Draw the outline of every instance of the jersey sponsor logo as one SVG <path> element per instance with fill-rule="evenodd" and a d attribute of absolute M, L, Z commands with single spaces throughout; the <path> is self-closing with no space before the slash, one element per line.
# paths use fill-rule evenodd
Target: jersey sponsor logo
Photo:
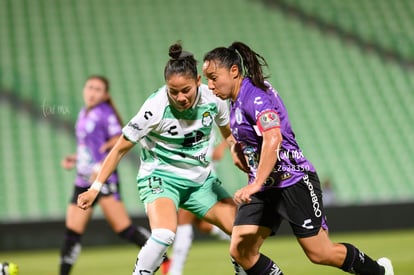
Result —
<path fill-rule="evenodd" d="M 144 114 L 144 118 L 147 120 L 149 120 L 149 118 L 153 116 L 152 112 L 150 111 L 146 111 Z"/>
<path fill-rule="evenodd" d="M 236 122 L 239 124 L 243 123 L 242 122 L 242 117 L 243 119 L 242 114 L 242 113 L 240 109 L 238 108 L 236 108 L 235 113 Z"/>
<path fill-rule="evenodd" d="M 259 126 L 262 130 L 263 131 L 265 131 L 272 128 L 279 127 L 280 127 L 280 121 L 278 116 L 276 112 L 272 111 L 267 111 L 267 112 L 260 114 L 258 118 L 258 122 Z"/>
<path fill-rule="evenodd" d="M 305 183 L 308 188 L 312 203 L 313 207 L 313 210 L 316 217 L 320 217 L 322 216 L 322 212 L 320 209 L 320 204 L 317 196 L 314 190 L 314 188 L 312 184 L 309 179 L 308 175 L 306 174 L 303 178 L 303 179 Z"/>
<path fill-rule="evenodd" d="M 198 130 L 184 135 L 184 140 L 182 144 L 185 147 L 191 147 L 193 146 L 203 139 L 204 135 L 205 137 L 204 133 Z"/>
<path fill-rule="evenodd" d="M 209 111 L 207 111 L 203 113 L 202 118 L 202 125 L 207 127 L 211 125 L 213 121 L 213 119 Z"/>
<path fill-rule="evenodd" d="M 280 177 L 280 180 L 283 181 L 288 179 L 292 177 L 291 173 L 287 172 L 283 173 Z"/>
<path fill-rule="evenodd" d="M 128 124 L 128 126 L 137 131 L 139 131 L 143 129 L 139 127 L 138 123 L 134 123 L 130 121 Z"/>
<path fill-rule="evenodd" d="M 178 133 L 178 131 L 174 131 L 177 127 L 178 126 L 175 125 L 171 126 L 167 132 L 173 136 L 177 135 Z"/>
<path fill-rule="evenodd" d="M 308 219 L 304 220 L 304 222 L 302 226 L 303 227 L 307 229 L 312 229 L 315 227 L 311 224 L 312 222 L 312 220 L 311 219 Z"/>
<path fill-rule="evenodd" d="M 201 162 L 205 162 L 207 161 L 206 158 L 206 153 L 201 153 L 200 155 L 196 155 L 192 156 L 191 154 L 190 158 Z"/>
<path fill-rule="evenodd" d="M 263 102 L 260 96 L 259 97 L 255 97 L 254 102 L 254 104 L 259 105 L 263 104 Z"/>

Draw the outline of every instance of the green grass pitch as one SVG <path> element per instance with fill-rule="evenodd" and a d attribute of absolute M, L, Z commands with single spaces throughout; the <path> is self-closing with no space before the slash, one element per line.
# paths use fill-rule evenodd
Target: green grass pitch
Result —
<path fill-rule="evenodd" d="M 384 231 L 360 233 L 334 234 L 330 235 L 334 242 L 347 242 L 352 243 L 363 250 L 367 254 L 376 259 L 383 256 L 391 258 L 393 262 L 395 274 L 400 275 L 407 275 L 414 274 L 414 230 L 404 230 L 400 231 Z M 71 274 L 75 275 L 95 274 L 106 275 L 131 274 L 138 250 L 135 246 L 126 244 L 119 246 L 97 247 L 84 247 L 80 257 Z M 325 275 L 346 274 L 335 268 L 313 265 L 305 256 L 293 236 L 276 236 L 268 239 L 261 251 L 276 261 L 281 267 L 286 275 Z M 185 274 L 192 275 L 217 275 L 234 274 L 228 255 L 228 243 L 224 241 L 196 241 L 192 246 L 185 270 Z M 11 261 L 19 265 L 20 275 L 53 275 L 58 274 L 59 248 L 53 250 L 0 252 L 0 261 Z"/>

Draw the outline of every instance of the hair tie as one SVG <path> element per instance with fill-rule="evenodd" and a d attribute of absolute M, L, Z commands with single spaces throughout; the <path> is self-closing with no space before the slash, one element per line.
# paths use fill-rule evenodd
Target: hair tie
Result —
<path fill-rule="evenodd" d="M 232 47 L 229 48 L 232 49 L 238 56 L 240 60 L 240 62 L 242 73 L 241 71 L 242 76 L 245 76 L 245 72 L 247 71 L 244 65 L 244 61 L 242 56 L 238 50 Z"/>

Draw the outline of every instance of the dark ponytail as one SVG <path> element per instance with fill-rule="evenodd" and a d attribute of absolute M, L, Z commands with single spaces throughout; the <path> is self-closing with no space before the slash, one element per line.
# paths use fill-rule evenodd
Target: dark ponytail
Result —
<path fill-rule="evenodd" d="M 269 77 L 264 75 L 262 68 L 263 67 L 268 65 L 265 59 L 245 44 L 241 42 L 233 42 L 228 48 L 222 47 L 218 47 L 207 53 L 204 57 L 204 61 L 210 61 L 214 60 L 219 62 L 223 66 L 229 69 L 234 65 L 238 66 L 239 71 L 242 75 L 251 79 L 253 85 L 265 91 L 269 88 L 265 83 L 265 79 Z"/>
<path fill-rule="evenodd" d="M 164 77 L 166 81 L 174 74 L 180 74 L 189 75 L 196 80 L 198 76 L 197 67 L 197 62 L 194 57 L 192 53 L 182 50 L 182 47 L 180 41 L 170 46 L 169 50 L 169 54 L 170 58 L 167 63 L 164 70 Z"/>

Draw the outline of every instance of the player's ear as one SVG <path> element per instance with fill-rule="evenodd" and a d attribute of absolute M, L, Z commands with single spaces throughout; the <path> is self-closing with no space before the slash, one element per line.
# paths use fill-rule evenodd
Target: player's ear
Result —
<path fill-rule="evenodd" d="M 237 65 L 232 65 L 230 68 L 230 73 L 233 79 L 237 78 L 239 75 L 239 70 Z"/>
<path fill-rule="evenodd" d="M 198 75 L 197 78 L 196 82 L 198 87 L 201 85 L 201 75 Z"/>

